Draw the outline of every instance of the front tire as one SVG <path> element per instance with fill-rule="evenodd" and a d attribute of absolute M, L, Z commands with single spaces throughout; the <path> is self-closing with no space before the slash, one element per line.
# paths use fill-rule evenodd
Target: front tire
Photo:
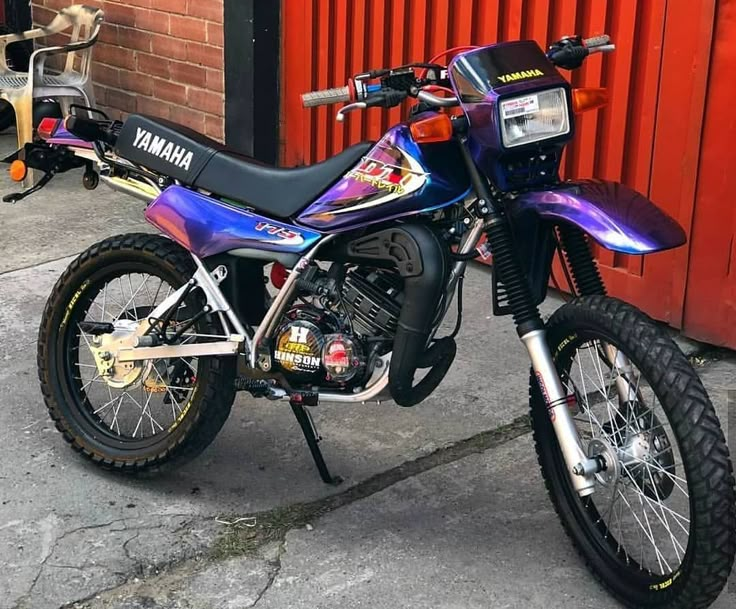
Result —
<path fill-rule="evenodd" d="M 531 417 L 538 459 L 548 493 L 567 533 L 593 573 L 614 596 L 630 607 L 695 609 L 708 607 L 719 595 L 727 581 L 735 555 L 736 500 L 732 465 L 717 415 L 697 374 L 672 340 L 643 313 L 622 301 L 602 296 L 588 296 L 575 299 L 558 310 L 547 323 L 547 342 L 564 386 L 578 404 L 570 407 L 585 449 L 592 439 L 606 443 L 621 457 L 615 481 L 598 478 L 594 495 L 581 499 L 573 488 L 540 391 L 532 375 L 530 390 Z M 605 354 L 606 343 L 626 355 L 635 370 L 622 372 Z M 632 400 L 619 399 L 615 379 L 623 374 L 627 382 L 637 379 Z"/>
<path fill-rule="evenodd" d="M 96 339 L 84 330 L 89 324 L 115 322 L 116 326 L 133 327 L 170 293 L 188 281 L 196 270 L 191 256 L 174 242 L 157 235 L 129 234 L 106 239 L 91 247 L 74 260 L 56 283 L 43 313 L 39 335 L 37 363 L 42 392 L 49 414 L 66 441 L 83 456 L 103 468 L 127 472 L 157 471 L 182 464 L 196 456 L 210 444 L 228 417 L 234 398 L 235 358 L 213 357 L 161 359 L 143 363 L 111 385 L 97 370 L 88 345 Z M 204 303 L 201 291 L 193 290 L 174 316 L 174 323 L 185 323 Z M 218 323 L 210 315 L 200 319 L 189 332 L 211 336 L 220 332 Z"/>

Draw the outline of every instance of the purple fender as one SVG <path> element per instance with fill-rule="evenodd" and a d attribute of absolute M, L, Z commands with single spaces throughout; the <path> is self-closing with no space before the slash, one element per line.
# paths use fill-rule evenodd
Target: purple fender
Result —
<path fill-rule="evenodd" d="M 529 192 L 520 195 L 508 205 L 509 212 L 514 215 L 532 212 L 543 219 L 558 222 L 564 221 L 579 227 L 606 249 L 629 254 L 644 254 L 666 250 L 683 245 L 686 241 L 686 234 L 678 223 L 644 196 L 620 183 L 596 180 L 569 181 L 564 189 Z"/>

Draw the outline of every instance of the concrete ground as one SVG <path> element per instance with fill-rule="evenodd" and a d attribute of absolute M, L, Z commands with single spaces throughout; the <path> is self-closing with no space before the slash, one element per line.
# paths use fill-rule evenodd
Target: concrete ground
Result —
<path fill-rule="evenodd" d="M 576 608 L 617 606 L 587 571 L 561 530 L 544 491 L 526 422 L 528 363 L 509 319 L 491 317 L 488 271 L 474 267 L 467 278 L 465 320 L 455 366 L 436 393 L 420 406 L 405 410 L 389 404 L 359 406 L 321 406 L 313 411 L 324 440 L 322 446 L 330 467 L 346 480 L 340 487 L 328 487 L 319 481 L 295 420 L 287 407 L 240 396 L 226 425 L 212 446 L 193 463 L 165 477 L 137 481 L 104 473 L 75 456 L 49 422 L 38 388 L 35 369 L 35 339 L 44 301 L 71 256 L 107 235 L 145 229 L 140 202 L 105 190 L 83 191 L 79 173 L 58 178 L 39 194 L 13 206 L 0 204 L 0 362 L 0 455 L 0 608 L 189 609 L 264 607 L 472 607 Z M 726 390 L 736 387 L 736 359 L 724 353 L 718 360 L 703 360 L 700 371 L 725 424 L 727 416 Z M 715 604 L 718 609 L 735 606 L 736 582 Z M 0 135 L 0 151 L 12 148 L 12 137 Z M 13 188 L 0 171 L 0 194 Z M 544 310 L 550 312 L 558 303 L 547 302 Z"/>

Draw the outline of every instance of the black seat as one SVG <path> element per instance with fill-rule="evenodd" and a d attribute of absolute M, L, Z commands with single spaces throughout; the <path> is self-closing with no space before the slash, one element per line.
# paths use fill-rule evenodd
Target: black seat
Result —
<path fill-rule="evenodd" d="M 370 142 L 364 142 L 350 147 L 339 154 L 323 162 L 308 166 L 295 168 L 278 168 L 262 164 L 254 160 L 225 150 L 217 152 L 206 165 L 195 181 L 194 186 L 246 204 L 262 212 L 281 218 L 287 218 L 295 215 L 316 199 L 349 170 L 357 164 L 374 144 Z"/>
<path fill-rule="evenodd" d="M 279 218 L 287 218 L 295 215 L 324 192 L 361 159 L 372 148 L 373 142 L 360 143 L 321 163 L 299 168 L 275 168 L 236 153 L 219 143 L 186 127 L 165 120 L 132 114 L 125 123 L 116 143 L 116 151 L 120 156 L 160 174 L 167 175 L 184 183 L 248 205 L 261 212 Z"/>

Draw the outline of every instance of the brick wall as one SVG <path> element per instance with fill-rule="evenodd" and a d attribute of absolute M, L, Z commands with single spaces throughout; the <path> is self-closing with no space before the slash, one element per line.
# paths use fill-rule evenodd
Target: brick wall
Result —
<path fill-rule="evenodd" d="M 223 0 L 83 0 L 33 0 L 34 23 L 48 24 L 55 12 L 76 2 L 104 8 L 105 20 L 98 43 L 94 48 L 92 73 L 98 106 L 115 116 L 136 112 L 170 119 L 220 140 L 224 138 L 224 118 Z"/>

